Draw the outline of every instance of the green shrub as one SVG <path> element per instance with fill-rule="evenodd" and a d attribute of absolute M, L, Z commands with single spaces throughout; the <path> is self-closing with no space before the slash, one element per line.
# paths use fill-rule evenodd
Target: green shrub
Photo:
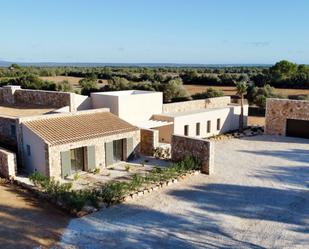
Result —
<path fill-rule="evenodd" d="M 164 168 L 154 167 L 149 173 L 144 176 L 135 174 L 130 182 L 110 182 L 105 184 L 98 190 L 91 190 L 87 189 L 79 190 L 72 190 L 72 183 L 61 183 L 53 178 L 47 177 L 37 172 L 30 175 L 29 179 L 37 186 L 41 187 L 52 199 L 61 201 L 68 207 L 72 209 L 80 210 L 84 207 L 86 203 L 90 202 L 93 206 L 98 207 L 99 196 L 106 203 L 109 205 L 121 202 L 125 196 L 132 192 L 141 190 L 144 186 L 157 183 L 175 178 L 180 175 L 189 171 L 199 169 L 200 163 L 191 157 L 187 157 L 169 167 Z"/>
<path fill-rule="evenodd" d="M 125 164 L 125 171 L 129 172 L 131 167 L 131 166 L 127 164 L 126 166 Z"/>

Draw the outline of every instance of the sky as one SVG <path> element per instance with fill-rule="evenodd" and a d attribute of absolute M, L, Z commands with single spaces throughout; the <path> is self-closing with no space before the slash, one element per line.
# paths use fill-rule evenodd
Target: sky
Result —
<path fill-rule="evenodd" d="M 0 60 L 20 62 L 90 62 L 113 63 L 187 63 L 210 64 L 235 64 L 244 63 L 271 64 L 283 59 L 299 63 L 309 64 L 309 0 L 111 0 L 0 0 Z"/>

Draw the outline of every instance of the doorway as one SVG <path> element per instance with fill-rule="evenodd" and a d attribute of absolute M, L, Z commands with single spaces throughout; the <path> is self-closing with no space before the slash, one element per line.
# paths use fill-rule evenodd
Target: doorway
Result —
<path fill-rule="evenodd" d="M 301 120 L 287 119 L 286 128 L 286 136 L 298 137 L 303 138 L 309 138 L 309 120 Z"/>
<path fill-rule="evenodd" d="M 119 162 L 123 160 L 123 139 L 119 140 L 114 140 L 113 143 L 113 163 L 115 163 Z"/>
<path fill-rule="evenodd" d="M 71 172 L 74 173 L 85 170 L 84 169 L 84 147 L 80 147 L 82 148 L 70 149 L 71 168 Z"/>

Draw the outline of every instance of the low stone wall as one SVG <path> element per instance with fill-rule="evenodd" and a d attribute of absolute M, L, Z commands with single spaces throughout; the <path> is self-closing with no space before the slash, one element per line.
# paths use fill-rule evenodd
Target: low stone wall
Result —
<path fill-rule="evenodd" d="M 221 97 L 196 100 L 179 102 L 166 104 L 163 104 L 163 113 L 180 112 L 184 112 L 188 111 L 197 110 L 208 108 L 214 108 L 225 107 L 229 104 L 231 103 L 231 98 L 228 96 L 224 97 Z"/>
<path fill-rule="evenodd" d="M 172 135 L 171 152 L 171 156 L 173 161 L 178 161 L 183 159 L 187 156 L 191 156 L 195 158 L 201 162 L 201 169 L 202 173 L 209 174 L 213 173 L 214 163 L 214 147 L 213 142 L 207 140 L 184 136 L 176 135 Z"/>
<path fill-rule="evenodd" d="M 146 129 L 141 129 L 140 131 L 141 137 L 141 141 L 140 145 L 141 153 L 148 156 L 152 156 L 155 148 L 158 147 L 159 143 L 159 132 L 158 130 Z"/>
<path fill-rule="evenodd" d="M 286 135 L 286 123 L 287 119 L 309 120 L 309 101 L 292 100 L 284 99 L 267 99 L 266 108 L 265 133 L 269 135 Z"/>
<path fill-rule="evenodd" d="M 16 158 L 16 157 L 15 153 L 14 153 L 2 148 L 0 148 L 0 176 L 7 178 L 10 178 L 15 177 L 17 169 Z"/>

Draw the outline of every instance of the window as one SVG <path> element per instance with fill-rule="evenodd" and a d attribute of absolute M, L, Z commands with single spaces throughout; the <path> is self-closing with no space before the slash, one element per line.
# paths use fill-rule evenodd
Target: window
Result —
<path fill-rule="evenodd" d="M 207 122 L 207 133 L 210 133 L 211 131 L 211 122 L 209 119 Z"/>
<path fill-rule="evenodd" d="M 11 125 L 10 129 L 11 137 L 14 137 L 15 139 L 16 135 L 16 126 L 15 125 Z"/>
<path fill-rule="evenodd" d="M 188 136 L 189 132 L 189 125 L 185 125 L 184 128 L 184 135 L 187 136 Z"/>
<path fill-rule="evenodd" d="M 196 136 L 199 136 L 200 134 L 200 123 L 196 123 Z"/>
<path fill-rule="evenodd" d="M 26 147 L 28 157 L 29 156 L 31 156 L 31 149 L 30 145 L 27 145 Z"/>
<path fill-rule="evenodd" d="M 221 128 L 221 120 L 219 119 L 217 119 L 217 130 L 220 130 Z"/>

